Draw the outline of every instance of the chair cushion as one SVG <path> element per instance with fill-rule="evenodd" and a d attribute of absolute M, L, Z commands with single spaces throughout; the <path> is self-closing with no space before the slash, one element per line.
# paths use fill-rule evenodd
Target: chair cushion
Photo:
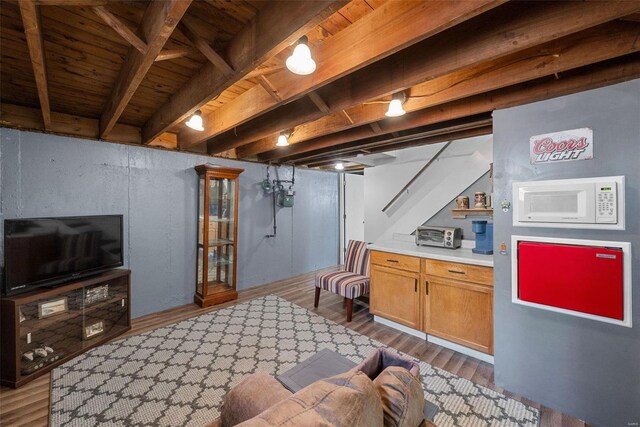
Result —
<path fill-rule="evenodd" d="M 370 263 L 370 252 L 367 247 L 367 243 L 360 241 L 350 240 L 347 249 L 345 260 L 345 270 L 359 275 L 368 276 L 370 275 L 369 267 Z"/>
<path fill-rule="evenodd" d="M 359 297 L 368 293 L 370 288 L 370 278 L 368 277 L 356 274 L 346 271 L 338 271 L 324 274 L 316 277 L 316 281 L 315 286 L 322 289 L 335 293 L 350 299 Z"/>
<path fill-rule="evenodd" d="M 285 400 L 273 406 L 254 418 L 241 423 L 237 427 L 272 427 L 276 426 L 287 427 L 312 426 L 357 427 L 383 427 L 383 410 L 381 400 L 372 381 L 364 373 L 357 371 L 350 371 L 345 373 L 318 381 L 304 388 Z"/>

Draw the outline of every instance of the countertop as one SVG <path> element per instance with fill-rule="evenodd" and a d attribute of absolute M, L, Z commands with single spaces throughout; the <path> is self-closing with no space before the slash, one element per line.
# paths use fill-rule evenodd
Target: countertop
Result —
<path fill-rule="evenodd" d="M 374 250 L 437 260 L 462 263 L 489 267 L 493 267 L 493 255 L 488 255 L 476 254 L 472 252 L 471 248 L 463 247 L 454 250 L 452 249 L 424 246 L 417 246 L 414 242 L 410 242 L 395 240 L 389 240 L 368 245 L 369 249 Z"/>

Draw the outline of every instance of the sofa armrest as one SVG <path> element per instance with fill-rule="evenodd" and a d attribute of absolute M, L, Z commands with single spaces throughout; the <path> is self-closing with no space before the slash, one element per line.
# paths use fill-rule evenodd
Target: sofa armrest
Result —
<path fill-rule="evenodd" d="M 265 374 L 257 373 L 246 377 L 241 382 L 231 389 L 224 399 L 221 410 L 220 423 L 220 427 L 229 427 L 234 426 L 252 418 L 258 415 L 267 409 L 292 395 L 292 393 L 273 377 Z"/>

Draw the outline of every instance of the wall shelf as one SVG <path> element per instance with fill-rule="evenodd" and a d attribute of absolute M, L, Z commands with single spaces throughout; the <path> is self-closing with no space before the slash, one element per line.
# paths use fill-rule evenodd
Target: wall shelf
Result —
<path fill-rule="evenodd" d="M 493 217 L 493 208 L 477 208 L 461 209 L 455 208 L 451 210 L 452 214 L 452 218 L 457 219 L 464 219 L 468 216 L 478 216 Z"/>

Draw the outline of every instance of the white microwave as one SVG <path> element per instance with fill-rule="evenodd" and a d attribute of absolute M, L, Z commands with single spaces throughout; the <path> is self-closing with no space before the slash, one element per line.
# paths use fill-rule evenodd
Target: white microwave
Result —
<path fill-rule="evenodd" d="M 624 230 L 625 208 L 624 200 L 625 188 L 624 176 L 604 177 L 524 182 L 513 183 L 514 210 L 513 215 L 513 226 L 537 227 L 601 229 L 611 229 Z"/>

